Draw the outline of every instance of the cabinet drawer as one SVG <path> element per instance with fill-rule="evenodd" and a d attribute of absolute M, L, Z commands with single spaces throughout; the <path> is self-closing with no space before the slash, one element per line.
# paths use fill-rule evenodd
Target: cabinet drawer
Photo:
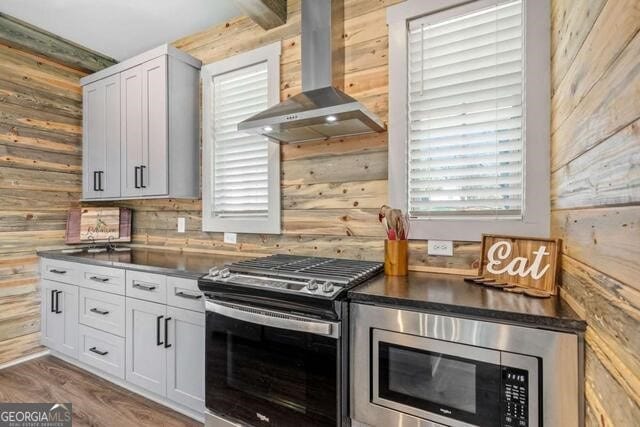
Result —
<path fill-rule="evenodd" d="M 115 335 L 124 336 L 125 330 L 125 297 L 121 295 L 116 295 L 84 288 L 80 288 L 79 293 L 79 319 L 80 323 Z"/>
<path fill-rule="evenodd" d="M 132 271 L 126 271 L 126 296 L 163 304 L 166 304 L 166 276 L 157 274 Z"/>
<path fill-rule="evenodd" d="M 173 277 L 167 277 L 167 305 L 202 312 L 204 312 L 204 299 L 202 294 L 197 285 L 197 280 L 188 279 Z"/>
<path fill-rule="evenodd" d="M 107 292 L 121 295 L 125 295 L 125 270 L 91 265 L 82 265 L 80 279 L 78 283 L 80 286 L 94 290 Z"/>
<path fill-rule="evenodd" d="M 109 334 L 80 324 L 79 329 L 79 360 L 87 364 L 119 378 L 124 379 L 125 375 L 125 339 L 111 334 Z"/>
<path fill-rule="evenodd" d="M 82 264 L 51 259 L 41 258 L 40 267 L 42 278 L 59 282 L 73 284 L 77 284 L 82 272 L 81 273 Z"/>

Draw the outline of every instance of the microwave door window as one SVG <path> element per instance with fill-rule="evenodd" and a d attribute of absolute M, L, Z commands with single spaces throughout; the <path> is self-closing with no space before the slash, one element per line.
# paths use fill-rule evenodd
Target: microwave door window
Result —
<path fill-rule="evenodd" d="M 460 410 L 472 413 L 476 413 L 476 368 L 474 364 L 446 358 L 439 354 L 427 355 L 396 347 L 389 347 L 389 390 L 419 399 L 424 399 L 445 406 L 451 406 Z"/>
<path fill-rule="evenodd" d="M 425 418 L 424 414 L 431 414 L 478 426 L 500 426 L 500 389 L 501 373 L 500 366 L 492 364 L 431 351 L 392 344 L 380 341 L 379 345 L 378 382 L 378 395 L 387 406 Z"/>

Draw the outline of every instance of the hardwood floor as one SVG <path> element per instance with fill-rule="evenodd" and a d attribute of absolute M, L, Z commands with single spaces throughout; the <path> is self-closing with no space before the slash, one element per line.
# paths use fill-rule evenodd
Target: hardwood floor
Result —
<path fill-rule="evenodd" d="M 74 426 L 196 426 L 201 427 L 202 424 L 85 371 L 52 356 L 45 356 L 40 358 L 0 370 L 0 402 L 31 402 L 72 403 Z"/>

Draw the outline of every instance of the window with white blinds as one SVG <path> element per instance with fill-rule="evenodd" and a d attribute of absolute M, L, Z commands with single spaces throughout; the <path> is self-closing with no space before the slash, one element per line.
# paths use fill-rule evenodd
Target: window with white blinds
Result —
<path fill-rule="evenodd" d="M 268 216 L 268 152 L 269 142 L 264 136 L 244 133 L 237 130 L 238 123 L 247 118 L 266 109 L 268 105 L 268 93 L 267 62 L 263 62 L 213 77 L 213 141 L 214 145 L 213 166 L 213 214 L 219 216 Z"/>
<path fill-rule="evenodd" d="M 389 30 L 389 204 L 406 210 L 410 214 L 411 239 L 480 241 L 482 234 L 503 234 L 548 237 L 550 232 L 550 76 L 551 0 L 406 0 L 387 8 L 387 22 Z"/>
<path fill-rule="evenodd" d="M 279 66 L 280 42 L 232 57 L 206 66 L 202 68 L 203 88 L 203 138 L 204 142 L 203 211 L 203 230 L 210 231 L 264 233 L 280 233 L 279 145 L 262 136 L 238 131 L 237 124 L 279 102 Z"/>
<path fill-rule="evenodd" d="M 523 190 L 523 136 L 522 131 L 523 59 L 523 21 L 521 1 L 512 1 L 437 21 L 430 16 L 410 21 L 408 35 L 408 203 L 409 215 L 420 217 L 482 215 L 520 217 L 522 212 Z"/>

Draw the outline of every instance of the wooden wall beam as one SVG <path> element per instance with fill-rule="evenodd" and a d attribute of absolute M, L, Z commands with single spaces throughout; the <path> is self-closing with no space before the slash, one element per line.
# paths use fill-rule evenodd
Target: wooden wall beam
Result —
<path fill-rule="evenodd" d="M 287 0 L 235 0 L 236 4 L 244 14 L 248 16 L 263 29 L 268 30 L 285 24 L 287 20 Z"/>
<path fill-rule="evenodd" d="M 0 12 L 0 42 L 19 49 L 25 50 L 56 61 L 75 69 L 87 72 L 95 72 L 117 63 L 116 60 L 83 47 L 6 14 Z"/>

